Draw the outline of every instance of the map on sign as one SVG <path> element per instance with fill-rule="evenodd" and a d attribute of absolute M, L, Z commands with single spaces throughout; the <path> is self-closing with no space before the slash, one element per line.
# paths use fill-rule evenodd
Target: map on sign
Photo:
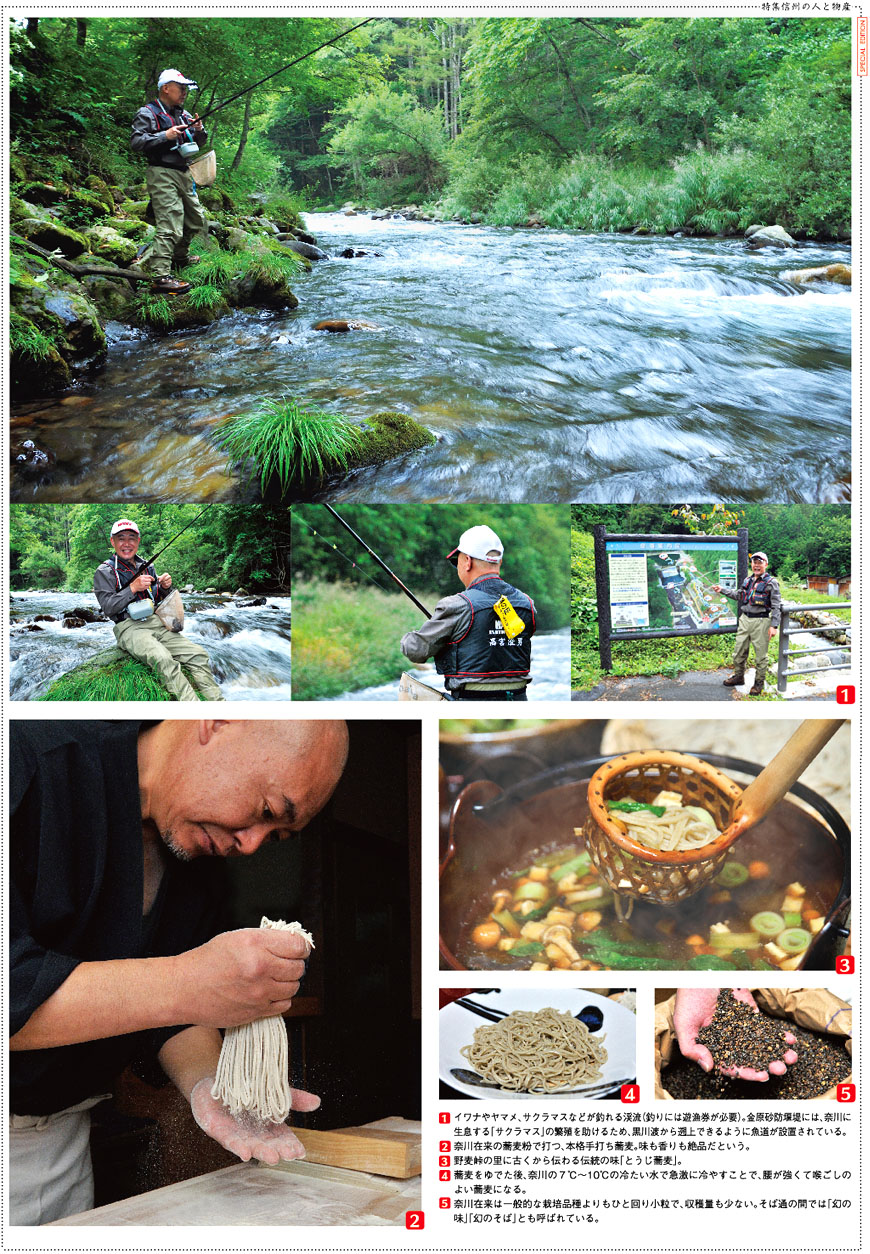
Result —
<path fill-rule="evenodd" d="M 655 630 L 701 631 L 736 627 L 737 602 L 714 590 L 714 585 L 736 590 L 738 565 L 738 540 L 701 539 L 689 536 L 606 540 L 612 628 L 613 632 Z"/>

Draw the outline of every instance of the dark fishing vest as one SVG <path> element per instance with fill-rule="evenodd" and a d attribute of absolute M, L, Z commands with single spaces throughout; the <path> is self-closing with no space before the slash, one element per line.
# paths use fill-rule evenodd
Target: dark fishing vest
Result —
<path fill-rule="evenodd" d="M 770 614 L 770 585 L 774 577 L 765 572 L 758 580 L 753 590 L 749 592 L 754 577 L 750 575 L 746 578 L 741 586 L 739 597 L 739 606 L 741 611 L 751 616 L 764 616 Z"/>
<path fill-rule="evenodd" d="M 123 581 L 123 586 L 127 586 L 132 580 L 129 576 L 134 578 L 143 573 L 149 573 L 156 581 L 156 572 L 153 565 L 145 563 L 143 559 L 134 556 L 133 563 L 127 563 L 116 555 L 101 564 L 101 568 L 107 569 L 113 574 L 117 591 L 121 590 Z M 148 599 L 156 603 L 161 599 L 162 590 L 157 583 L 151 585 L 152 591 L 144 591 L 133 594 L 132 600 L 136 601 Z M 109 615 L 115 623 L 122 622 L 127 617 L 126 609 L 117 615 Z"/>
<path fill-rule="evenodd" d="M 177 125 L 186 125 L 193 122 L 192 115 L 180 107 L 178 118 L 173 117 L 157 99 L 145 106 L 152 114 L 156 120 L 159 131 L 166 131 Z M 188 161 L 173 148 L 164 152 L 145 156 L 149 165 L 186 170 L 190 167 Z M 193 138 L 193 133 L 190 129 L 190 137 Z"/>
<path fill-rule="evenodd" d="M 531 638 L 536 628 L 534 604 L 528 596 L 496 575 L 482 575 L 461 594 L 471 607 L 471 621 L 464 635 L 451 641 L 435 657 L 437 672 L 443 676 L 471 680 L 496 677 L 513 680 L 526 678 L 530 672 Z M 509 640 L 493 607 L 503 596 L 507 597 L 514 609 L 525 625 L 525 631 Z"/>

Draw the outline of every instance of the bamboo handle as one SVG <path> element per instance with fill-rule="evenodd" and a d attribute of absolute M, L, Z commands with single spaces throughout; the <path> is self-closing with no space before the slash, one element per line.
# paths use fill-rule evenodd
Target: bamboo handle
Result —
<path fill-rule="evenodd" d="M 785 795 L 846 720 L 805 720 L 773 759 L 744 791 L 736 808 L 732 824 L 738 823 L 743 830 L 761 820 Z"/>

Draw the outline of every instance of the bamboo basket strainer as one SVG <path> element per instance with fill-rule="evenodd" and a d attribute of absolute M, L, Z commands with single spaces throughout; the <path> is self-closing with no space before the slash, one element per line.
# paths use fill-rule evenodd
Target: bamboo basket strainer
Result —
<path fill-rule="evenodd" d="M 589 815 L 582 829 L 575 829 L 575 834 L 582 837 L 599 873 L 613 891 L 625 896 L 674 906 L 699 891 L 719 872 L 732 845 L 782 798 L 839 727 L 843 720 L 806 720 L 763 771 L 745 790 L 715 767 L 691 755 L 670 751 L 652 750 L 622 754 L 608 761 L 595 772 L 588 785 Z M 605 802 L 628 799 L 649 803 L 662 789 L 679 793 L 684 805 L 699 805 L 710 813 L 720 834 L 707 845 L 677 852 L 650 849 L 629 838 L 607 807 Z"/>

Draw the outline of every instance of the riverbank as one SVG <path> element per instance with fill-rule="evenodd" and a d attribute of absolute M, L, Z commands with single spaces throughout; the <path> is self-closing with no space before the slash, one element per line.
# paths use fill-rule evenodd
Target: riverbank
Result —
<path fill-rule="evenodd" d="M 376 587 L 298 579 L 294 580 L 293 700 L 320 700 L 338 697 L 348 690 L 357 690 L 395 682 L 409 665 L 398 647 L 401 636 L 420 625 L 422 614 L 403 595 L 387 593 Z M 421 595 L 422 603 L 434 605 L 438 597 Z"/>

